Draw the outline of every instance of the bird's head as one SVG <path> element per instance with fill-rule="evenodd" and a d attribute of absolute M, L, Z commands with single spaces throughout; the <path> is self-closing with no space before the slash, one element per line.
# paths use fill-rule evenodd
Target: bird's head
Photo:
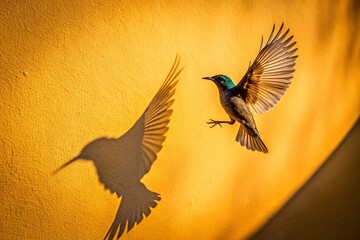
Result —
<path fill-rule="evenodd" d="M 232 88 L 236 86 L 234 85 L 233 81 L 230 78 L 225 75 L 214 75 L 216 76 L 208 77 L 203 77 L 202 79 L 210 80 L 214 82 L 220 91 L 221 90 L 227 90 Z"/>
<path fill-rule="evenodd" d="M 107 150 L 104 150 L 104 145 L 105 147 L 109 140 L 110 139 L 104 138 L 100 138 L 91 142 L 84 147 L 78 155 L 67 162 L 65 163 L 56 170 L 53 174 L 55 174 L 70 164 L 78 160 L 92 160 L 96 159 L 98 155 Z"/>

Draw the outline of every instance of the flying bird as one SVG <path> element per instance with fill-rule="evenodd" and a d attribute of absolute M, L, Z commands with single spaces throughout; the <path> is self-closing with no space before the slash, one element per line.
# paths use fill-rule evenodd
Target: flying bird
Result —
<path fill-rule="evenodd" d="M 236 139 L 243 146 L 250 150 L 268 153 L 268 149 L 262 140 L 258 131 L 252 114 L 250 108 L 257 113 L 264 113 L 273 108 L 284 94 L 291 82 L 295 68 L 295 62 L 298 56 L 293 54 L 298 50 L 294 47 L 297 42 L 293 42 L 293 36 L 288 37 L 289 29 L 282 34 L 283 23 L 274 37 L 275 25 L 274 25 L 271 33 L 264 47 L 262 47 L 263 43 L 263 38 L 261 39 L 260 50 L 252 65 L 251 62 L 247 71 L 241 80 L 236 86 L 228 76 L 222 74 L 203 78 L 211 81 L 215 83 L 219 91 L 221 105 L 229 116 L 231 121 L 218 121 L 211 119 L 206 123 L 211 124 L 211 128 L 217 125 L 221 126 L 222 123 L 233 124 L 238 121 L 240 124 Z"/>
<path fill-rule="evenodd" d="M 172 98 L 175 92 L 175 87 L 178 81 L 178 77 L 182 69 L 179 70 L 179 58 L 177 55 L 175 61 L 166 79 L 144 112 L 134 125 L 125 134 L 118 138 L 100 138 L 93 141 L 88 144 L 81 150 L 80 154 L 61 166 L 54 174 L 70 164 L 78 160 L 89 160 L 93 162 L 96 168 L 99 177 L 99 181 L 112 193 L 116 193 L 119 198 L 122 197 L 120 205 L 114 220 L 104 239 L 109 239 L 120 238 L 127 225 L 127 232 L 142 221 L 143 217 L 150 214 L 151 208 L 155 208 L 160 198 L 159 194 L 151 191 L 141 182 L 142 177 L 149 172 L 153 163 L 157 158 L 157 154 L 162 148 L 165 138 L 164 134 L 168 131 L 168 126 L 172 112 L 170 108 L 174 101 Z"/>

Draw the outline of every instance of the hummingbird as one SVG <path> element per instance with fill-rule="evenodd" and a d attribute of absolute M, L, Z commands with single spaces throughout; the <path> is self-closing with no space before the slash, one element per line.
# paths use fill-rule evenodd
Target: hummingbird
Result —
<path fill-rule="evenodd" d="M 212 119 L 206 124 L 211 124 L 210 129 L 216 125 L 227 124 L 233 125 L 236 122 L 241 123 L 235 140 L 250 150 L 268 153 L 268 149 L 263 141 L 257 128 L 250 108 L 258 114 L 264 113 L 273 108 L 284 94 L 291 82 L 295 68 L 295 62 L 298 56 L 293 54 L 298 50 L 294 47 L 297 42 L 293 42 L 293 35 L 287 38 L 289 29 L 282 34 L 284 24 L 283 23 L 274 37 L 275 24 L 267 41 L 263 48 L 263 36 L 261 39 L 260 49 L 258 54 L 253 63 L 250 63 L 247 71 L 237 86 L 228 76 L 221 74 L 209 77 L 202 78 L 214 82 L 218 89 L 220 98 L 220 102 L 225 111 L 230 116 L 230 121 L 217 121 Z"/>
<path fill-rule="evenodd" d="M 127 225 L 127 233 L 137 224 L 141 222 L 144 216 L 149 216 L 151 209 L 157 207 L 157 202 L 161 199 L 158 193 L 150 191 L 141 181 L 144 175 L 148 173 L 153 163 L 157 158 L 157 153 L 161 150 L 166 137 L 163 135 L 169 130 L 168 126 L 172 112 L 171 107 L 174 101 L 172 98 L 175 92 L 175 87 L 178 82 L 178 77 L 182 69 L 179 70 L 179 56 L 177 55 L 174 63 L 167 77 L 144 112 L 131 128 L 119 138 L 110 138 L 102 137 L 95 140 L 86 145 L 77 156 L 61 166 L 54 174 L 75 161 L 82 160 L 92 161 L 94 163 L 100 182 L 104 184 L 105 189 L 109 189 L 111 193 L 115 193 L 119 198 L 122 197 L 120 205 L 114 220 L 104 239 L 119 239 L 124 232 Z"/>

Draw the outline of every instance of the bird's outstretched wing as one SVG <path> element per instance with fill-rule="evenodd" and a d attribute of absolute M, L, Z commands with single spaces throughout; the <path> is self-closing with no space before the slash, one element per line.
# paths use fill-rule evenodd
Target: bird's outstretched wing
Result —
<path fill-rule="evenodd" d="M 157 156 L 156 154 L 161 150 L 165 138 L 164 134 L 167 132 L 170 115 L 172 114 L 172 110 L 170 108 L 174 101 L 174 99 L 171 99 L 175 92 L 175 86 L 178 81 L 178 77 L 182 69 L 178 70 L 180 59 L 178 55 L 177 55 L 174 63 L 167 77 L 162 85 L 152 100 L 147 108 L 144 113 L 145 120 L 144 127 L 144 134 L 141 147 L 142 153 L 142 167 L 140 170 L 142 175 L 146 174 L 150 170 L 152 163 L 156 160 Z"/>
<path fill-rule="evenodd" d="M 260 50 L 255 60 L 248 70 L 245 75 L 236 87 L 247 104 L 251 106 L 257 114 L 266 112 L 276 105 L 287 89 L 293 77 L 292 73 L 295 71 L 295 61 L 298 56 L 294 55 L 298 48 L 292 49 L 297 42 L 292 42 L 293 36 L 286 38 L 289 31 L 289 28 L 284 34 L 280 35 L 283 29 L 283 23 L 277 33 L 273 38 L 275 28 L 275 24 L 267 42 L 262 49 L 263 38 L 261 42 Z"/>

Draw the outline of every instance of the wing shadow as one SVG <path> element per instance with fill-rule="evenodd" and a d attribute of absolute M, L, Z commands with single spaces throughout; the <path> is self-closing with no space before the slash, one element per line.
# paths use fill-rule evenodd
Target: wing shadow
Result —
<path fill-rule="evenodd" d="M 142 177 L 149 172 L 152 164 L 157 158 L 157 154 L 161 149 L 165 138 L 164 134 L 168 131 L 168 125 L 172 111 L 170 108 L 175 99 L 171 99 L 174 94 L 178 76 L 182 69 L 178 70 L 180 58 L 177 55 L 173 66 L 164 82 L 144 112 L 131 129 L 119 138 L 100 138 L 93 141 L 86 145 L 82 150 L 79 155 L 61 166 L 54 174 L 78 159 L 93 161 L 99 177 L 99 181 L 112 193 L 116 193 L 119 198 L 121 197 L 121 202 L 115 218 L 104 239 L 109 239 L 120 238 L 126 229 L 129 231 L 143 220 L 144 216 L 148 216 L 151 212 L 151 208 L 155 208 L 160 200 L 159 194 L 151 191 L 141 182 Z"/>

